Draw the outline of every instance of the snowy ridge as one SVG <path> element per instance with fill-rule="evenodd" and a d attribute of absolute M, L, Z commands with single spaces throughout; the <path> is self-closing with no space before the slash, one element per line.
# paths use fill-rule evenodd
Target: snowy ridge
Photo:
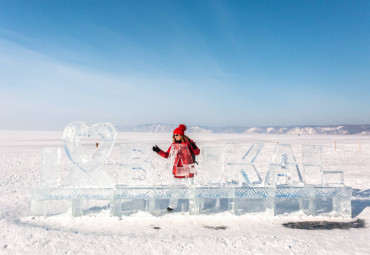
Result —
<path fill-rule="evenodd" d="M 301 135 L 370 135 L 370 123 L 365 125 L 346 125 L 310 126 L 288 126 L 284 127 L 280 126 L 256 127 L 235 127 L 231 126 L 225 127 L 217 127 L 195 126 L 187 126 L 187 132 L 192 133 L 224 133 L 247 134 L 278 134 Z M 133 126 L 117 126 L 117 130 L 121 132 L 144 132 L 167 133 L 171 133 L 179 125 L 163 124 L 159 123 L 157 124 L 144 124 Z"/>

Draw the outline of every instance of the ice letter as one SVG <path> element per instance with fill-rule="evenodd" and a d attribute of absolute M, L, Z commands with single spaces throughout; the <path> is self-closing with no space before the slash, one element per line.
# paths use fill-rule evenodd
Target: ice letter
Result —
<path fill-rule="evenodd" d="M 121 169 L 120 184 L 143 185 L 148 185 L 156 180 L 155 175 L 154 168 L 150 160 L 150 155 L 153 154 L 150 146 L 146 144 L 123 144 L 119 146 L 120 153 Z"/>
<path fill-rule="evenodd" d="M 245 145 L 237 144 L 229 144 L 225 146 L 224 153 L 224 157 L 225 169 L 224 173 L 225 179 L 227 184 L 235 185 L 242 185 L 243 182 L 250 186 L 252 185 L 261 184 L 262 180 L 257 171 L 254 165 L 254 161 L 261 150 L 264 144 L 254 144 L 248 149 Z"/>
<path fill-rule="evenodd" d="M 272 157 L 267 175 L 265 181 L 265 185 L 268 186 L 282 185 L 301 186 L 303 183 L 302 177 L 295 158 L 293 154 L 291 145 L 287 144 L 277 144 L 275 147 L 274 153 Z"/>

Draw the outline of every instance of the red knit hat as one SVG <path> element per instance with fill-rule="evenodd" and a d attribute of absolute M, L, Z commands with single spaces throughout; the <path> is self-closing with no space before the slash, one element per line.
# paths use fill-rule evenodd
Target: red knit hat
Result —
<path fill-rule="evenodd" d="M 185 125 L 184 124 L 180 124 L 179 127 L 174 130 L 173 134 L 175 134 L 184 135 L 185 130 L 187 129 Z"/>

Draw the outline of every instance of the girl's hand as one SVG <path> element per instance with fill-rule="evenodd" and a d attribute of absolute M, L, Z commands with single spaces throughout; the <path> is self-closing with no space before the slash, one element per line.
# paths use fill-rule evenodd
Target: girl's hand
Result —
<path fill-rule="evenodd" d="M 198 148 L 194 142 L 190 141 L 191 148 L 194 150 L 196 150 Z"/>
<path fill-rule="evenodd" d="M 152 150 L 157 153 L 161 150 L 156 144 L 155 146 L 153 146 Z"/>

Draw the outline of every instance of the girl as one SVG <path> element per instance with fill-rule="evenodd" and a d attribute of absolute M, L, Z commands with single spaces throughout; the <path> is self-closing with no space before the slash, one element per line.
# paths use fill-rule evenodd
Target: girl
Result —
<path fill-rule="evenodd" d="M 192 140 L 184 134 L 186 127 L 184 124 L 180 124 L 179 127 L 174 130 L 173 135 L 173 142 L 166 152 L 162 151 L 157 145 L 153 146 L 153 150 L 161 156 L 165 158 L 168 158 L 173 145 L 181 144 L 186 145 L 192 155 L 188 155 L 189 153 L 186 153 L 187 155 L 184 155 L 185 153 L 183 153 L 184 158 L 180 160 L 178 155 L 176 155 L 173 170 L 173 174 L 175 178 L 194 178 L 194 173 L 180 174 L 180 169 L 184 169 L 183 167 L 183 163 L 192 164 L 194 163 L 194 155 L 200 155 L 200 150 Z M 167 211 L 173 211 L 177 207 L 178 203 L 178 199 L 171 199 Z"/>
<path fill-rule="evenodd" d="M 168 158 L 172 145 L 181 144 L 185 144 L 188 148 L 190 153 L 196 156 L 200 154 L 200 150 L 192 140 L 184 134 L 186 127 L 184 124 L 180 124 L 179 127 L 174 130 L 173 135 L 173 142 L 166 152 L 162 151 L 157 145 L 153 146 L 153 150 L 161 156 L 165 158 Z M 194 173 L 191 173 L 187 176 L 179 175 L 177 170 L 179 170 L 177 168 L 183 167 L 183 161 L 177 159 L 176 157 L 175 162 L 173 169 L 173 174 L 175 178 L 183 178 L 187 177 L 190 178 L 194 177 Z M 194 162 L 194 157 L 192 157 L 191 162 L 187 162 L 192 165 Z"/>

